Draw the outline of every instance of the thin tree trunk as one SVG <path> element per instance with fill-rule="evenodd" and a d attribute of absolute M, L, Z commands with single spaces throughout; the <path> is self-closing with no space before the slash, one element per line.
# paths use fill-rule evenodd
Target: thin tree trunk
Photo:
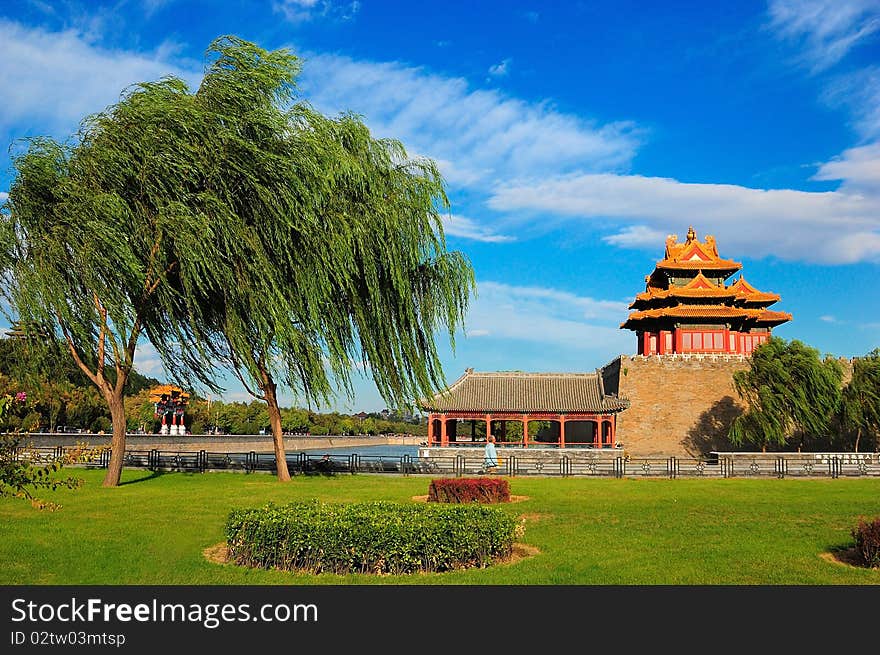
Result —
<path fill-rule="evenodd" d="M 280 407 L 279 409 L 277 398 L 277 386 L 267 371 L 261 370 L 262 379 L 261 389 L 265 398 L 272 432 L 278 480 L 283 482 L 291 479 L 286 459 L 286 452 L 282 432 Z"/>
<path fill-rule="evenodd" d="M 855 441 L 854 448 L 854 452 L 858 452 L 861 433 L 861 428 L 860 426 L 857 430 L 856 440 Z"/>
<path fill-rule="evenodd" d="M 122 391 L 113 389 L 106 392 L 105 396 L 110 410 L 113 427 L 113 434 L 111 444 L 111 455 L 108 469 L 102 484 L 103 487 L 115 487 L 119 485 L 124 461 L 126 436 L 126 418 Z"/>

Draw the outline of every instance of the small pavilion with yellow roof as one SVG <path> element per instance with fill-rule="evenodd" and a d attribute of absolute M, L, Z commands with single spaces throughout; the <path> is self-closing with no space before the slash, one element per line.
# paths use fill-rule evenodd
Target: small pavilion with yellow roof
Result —
<path fill-rule="evenodd" d="M 732 284 L 725 284 L 726 280 L 742 268 L 742 264 L 719 256 L 714 237 L 707 235 L 701 244 L 694 230 L 690 226 L 684 243 L 678 243 L 676 234 L 667 237 L 664 257 L 646 279 L 646 290 L 637 295 L 629 307 L 632 311 L 620 328 L 636 331 L 638 354 L 645 355 L 683 353 L 727 353 L 748 355 L 760 344 L 769 339 L 772 328 L 791 320 L 792 314 L 767 309 L 781 298 L 778 294 L 762 292 L 747 282 L 741 274 Z"/>

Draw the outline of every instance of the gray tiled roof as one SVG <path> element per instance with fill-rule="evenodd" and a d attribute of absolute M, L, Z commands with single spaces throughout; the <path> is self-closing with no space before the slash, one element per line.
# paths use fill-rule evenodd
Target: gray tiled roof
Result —
<path fill-rule="evenodd" d="M 420 404 L 425 410 L 444 411 L 524 412 L 587 412 L 592 413 L 615 412 L 629 407 L 629 401 L 602 393 L 601 377 L 596 373 L 534 373 L 512 372 L 474 372 L 469 368 L 462 377 L 443 391 L 430 398 L 422 400 Z"/>

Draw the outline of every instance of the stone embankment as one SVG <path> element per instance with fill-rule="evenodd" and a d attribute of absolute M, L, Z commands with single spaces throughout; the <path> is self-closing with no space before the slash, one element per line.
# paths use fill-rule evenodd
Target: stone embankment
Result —
<path fill-rule="evenodd" d="M 202 450 L 213 452 L 274 452 L 271 435 L 195 435 L 177 436 L 153 434 L 128 434 L 126 440 L 127 450 L 148 450 L 194 452 Z M 413 435 L 403 435 L 351 436 L 331 435 L 327 436 L 288 436 L 284 439 L 286 451 L 326 449 L 362 446 L 400 445 L 418 445 L 424 441 L 425 437 Z M 91 446 L 108 445 L 112 435 L 90 434 L 41 434 L 24 435 L 21 442 L 37 447 L 71 446 L 81 442 Z"/>

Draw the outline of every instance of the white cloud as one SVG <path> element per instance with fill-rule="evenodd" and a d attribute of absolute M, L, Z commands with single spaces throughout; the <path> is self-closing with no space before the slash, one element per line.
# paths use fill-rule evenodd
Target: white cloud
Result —
<path fill-rule="evenodd" d="M 147 341 L 140 341 L 136 348 L 134 358 L 134 368 L 143 375 L 163 380 L 167 375 L 159 355 L 154 346 Z"/>
<path fill-rule="evenodd" d="M 360 2 L 356 0 L 351 2 L 336 2 L 332 0 L 276 0 L 271 4 L 274 11 L 281 14 L 289 23 L 301 23 L 320 18 L 328 18 L 342 20 L 351 20 L 360 8 Z"/>
<path fill-rule="evenodd" d="M 654 247 L 659 243 L 662 243 L 667 235 L 658 230 L 641 225 L 634 225 L 623 228 L 616 234 L 603 237 L 603 241 L 617 246 L 629 248 Z"/>
<path fill-rule="evenodd" d="M 870 144 L 846 150 L 843 154 L 820 166 L 813 179 L 822 180 L 843 181 L 846 187 L 856 189 L 863 188 L 874 189 L 880 192 L 880 142 Z"/>
<path fill-rule="evenodd" d="M 509 339 L 570 348 L 580 351 L 621 352 L 631 347 L 632 333 L 619 329 L 619 324 L 627 312 L 627 303 L 608 300 L 598 300 L 550 288 L 515 286 L 489 281 L 478 282 L 477 294 L 468 313 L 466 334 L 471 337 L 480 336 L 496 339 Z"/>
<path fill-rule="evenodd" d="M 5 202 L 8 198 L 8 193 L 6 192 L 0 192 L 0 203 L 1 203 Z"/>
<path fill-rule="evenodd" d="M 491 66 L 488 70 L 489 75 L 493 77 L 503 77 L 508 75 L 510 71 L 509 70 L 511 59 L 508 58 L 497 64 Z"/>
<path fill-rule="evenodd" d="M 574 115 L 560 113 L 547 103 L 528 103 L 492 90 L 472 89 L 464 79 L 447 77 L 395 62 L 357 61 L 344 56 L 321 54 L 306 54 L 301 84 L 305 97 L 320 110 L 329 113 L 349 110 L 362 115 L 374 135 L 400 139 L 410 153 L 417 152 L 443 163 L 442 170 L 450 182 L 481 190 L 489 182 L 527 174 L 536 175 L 566 172 L 574 170 L 605 171 L 626 168 L 634 155 L 641 135 L 629 121 L 598 124 Z"/>
<path fill-rule="evenodd" d="M 201 77 L 201 73 L 170 62 L 168 48 L 161 48 L 151 54 L 102 49 L 92 45 L 84 34 L 75 30 L 49 32 L 39 28 L 28 28 L 16 23 L 0 20 L 0 87 L 7 90 L 0 105 L 0 129 L 25 129 L 30 133 L 66 135 L 75 129 L 82 118 L 118 101 L 122 91 L 133 83 L 158 79 L 166 75 L 176 75 L 195 85 Z"/>
<path fill-rule="evenodd" d="M 824 322 L 831 323 L 838 323 L 839 321 L 838 319 L 833 316 L 829 315 L 824 315 L 819 317 L 820 320 Z"/>
<path fill-rule="evenodd" d="M 842 107 L 849 111 L 852 115 L 852 127 L 865 139 L 875 139 L 880 138 L 880 66 L 873 66 L 854 71 L 844 75 L 836 76 L 828 82 L 820 98 L 827 104 L 835 108 Z"/>
<path fill-rule="evenodd" d="M 515 237 L 494 233 L 485 227 L 479 225 L 471 219 L 463 216 L 451 215 L 444 218 L 443 223 L 445 233 L 452 236 L 483 242 L 498 243 L 515 241 Z"/>
<path fill-rule="evenodd" d="M 257 399 L 247 391 L 225 391 L 220 396 L 220 400 L 227 403 L 240 402 L 248 404 Z"/>
<path fill-rule="evenodd" d="M 685 183 L 666 178 L 604 174 L 582 174 L 558 177 L 536 182 L 514 182 L 497 186 L 489 204 L 493 209 L 509 212 L 543 212 L 556 216 L 556 222 L 614 218 L 637 221 L 639 228 L 630 227 L 606 239 L 623 246 L 639 246 L 650 229 L 663 234 L 680 232 L 684 226 L 692 225 L 716 236 L 728 255 L 761 257 L 770 255 L 826 263 L 848 263 L 866 260 L 880 260 L 880 196 L 843 191 L 815 192 L 755 189 L 734 185 Z"/>
<path fill-rule="evenodd" d="M 801 60 L 815 72 L 829 68 L 838 62 L 853 48 L 866 42 L 880 30 L 880 4 L 875 0 L 771 0 L 768 7 L 771 28 L 784 39 L 799 43 L 802 47 Z"/>
<path fill-rule="evenodd" d="M 142 0 L 142 4 L 146 15 L 148 17 L 152 16 L 155 12 L 174 2 L 174 0 Z"/>

